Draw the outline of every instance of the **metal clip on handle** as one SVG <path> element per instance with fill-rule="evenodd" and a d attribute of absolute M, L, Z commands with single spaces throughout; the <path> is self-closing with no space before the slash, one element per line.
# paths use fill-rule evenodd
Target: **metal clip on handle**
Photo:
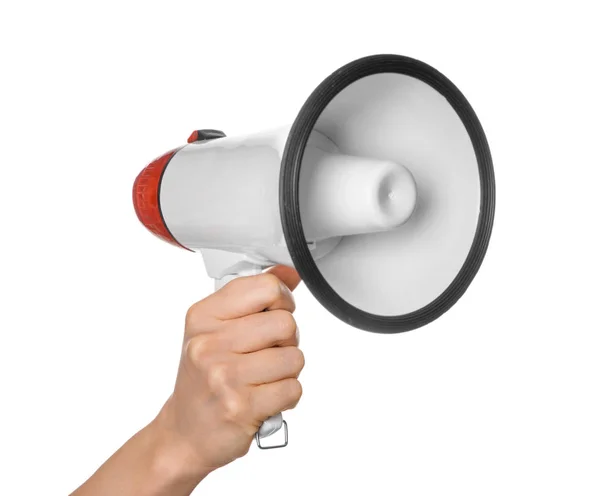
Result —
<path fill-rule="evenodd" d="M 287 422 L 284 420 L 282 420 L 282 424 L 284 433 L 284 440 L 282 444 L 268 445 L 262 445 L 261 442 L 260 429 L 256 432 L 255 437 L 256 442 L 258 447 L 265 450 L 270 449 L 281 448 L 287 446 L 288 442 L 288 431 Z M 281 416 L 281 414 L 278 415 Z"/>

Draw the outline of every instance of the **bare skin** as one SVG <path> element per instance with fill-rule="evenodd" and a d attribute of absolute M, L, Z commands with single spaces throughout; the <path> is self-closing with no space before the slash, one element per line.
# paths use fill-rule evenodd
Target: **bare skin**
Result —
<path fill-rule="evenodd" d="M 297 326 L 291 313 L 296 309 L 291 292 L 301 281 L 294 269 L 279 266 L 264 274 L 236 279 L 205 299 L 196 303 L 188 310 L 180 365 L 174 390 L 155 419 L 135 435 L 101 466 L 95 474 L 71 495 L 78 496 L 112 495 L 117 496 L 187 496 L 212 471 L 246 454 L 259 427 L 268 417 L 296 406 L 303 392 L 298 377 L 304 365 L 304 357 L 298 346 Z"/>

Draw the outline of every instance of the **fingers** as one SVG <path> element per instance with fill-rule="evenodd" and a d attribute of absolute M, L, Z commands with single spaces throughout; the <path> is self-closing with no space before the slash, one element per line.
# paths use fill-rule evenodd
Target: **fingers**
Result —
<path fill-rule="evenodd" d="M 277 277 L 292 291 L 298 286 L 301 281 L 300 276 L 296 270 L 290 267 L 282 265 L 278 265 L 268 270 L 268 273 L 275 275 Z"/>
<path fill-rule="evenodd" d="M 299 342 L 299 336 L 295 319 L 289 311 L 279 309 L 247 316 L 237 319 L 228 322 L 227 330 L 221 336 L 228 348 L 237 353 L 249 353 L 275 346 L 297 346 Z"/>
<path fill-rule="evenodd" d="M 299 334 L 295 320 L 291 313 L 285 310 L 275 310 L 249 315 L 222 323 L 217 329 L 202 331 L 196 328 L 188 329 L 189 339 L 204 341 L 203 347 L 215 352 L 252 353 L 259 350 L 276 346 L 282 347 L 289 346 L 299 346 Z"/>
<path fill-rule="evenodd" d="M 211 296 L 193 305 L 186 314 L 185 333 L 180 366 L 174 392 L 165 406 L 162 418 L 185 439 L 202 454 L 198 457 L 208 462 L 210 467 L 219 467 L 245 454 L 256 431 L 267 418 L 295 406 L 303 392 L 297 378 L 304 365 L 304 357 L 299 349 L 296 323 L 292 315 L 295 307 L 291 291 L 300 281 L 294 269 L 275 267 L 272 272 L 233 280 Z"/>
<path fill-rule="evenodd" d="M 302 387 L 299 381 L 293 378 L 290 378 L 275 382 L 258 386 L 253 389 L 252 398 L 252 404 L 253 416 L 262 422 L 271 416 L 275 415 L 280 412 L 294 408 L 297 404 L 302 394 Z"/>
<path fill-rule="evenodd" d="M 237 369 L 239 375 L 246 384 L 253 385 L 258 385 L 276 382 L 284 379 L 293 378 L 297 378 L 304 366 L 305 362 L 303 353 L 296 346 L 289 346 L 281 348 L 271 348 L 240 356 L 238 360 Z"/>
<path fill-rule="evenodd" d="M 221 320 L 227 320 L 234 319 L 266 310 L 282 309 L 292 313 L 295 309 L 295 303 L 290 290 L 276 275 L 269 273 L 265 273 L 255 276 L 241 277 L 230 282 L 218 291 L 192 306 L 188 313 L 188 317 L 193 314 L 208 316 Z"/>

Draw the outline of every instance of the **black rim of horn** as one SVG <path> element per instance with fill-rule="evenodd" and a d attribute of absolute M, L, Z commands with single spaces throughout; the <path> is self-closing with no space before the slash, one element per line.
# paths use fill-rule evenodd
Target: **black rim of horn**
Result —
<path fill-rule="evenodd" d="M 493 224 L 495 204 L 495 184 L 492 158 L 484 131 L 473 109 L 464 96 L 452 82 L 437 70 L 422 62 L 408 57 L 396 55 L 373 55 L 352 62 L 340 68 L 327 78 L 314 90 L 301 109 L 291 129 L 283 155 L 279 189 L 281 219 L 286 242 L 296 269 L 312 293 L 322 305 L 341 320 L 355 327 L 368 331 L 380 333 L 397 333 L 412 330 L 428 324 L 439 317 L 454 305 L 467 289 L 480 267 L 488 246 Z M 345 88 L 361 78 L 380 73 L 398 73 L 416 78 L 426 83 L 445 97 L 459 116 L 468 132 L 476 155 L 479 170 L 481 196 L 479 217 L 475 236 L 467 257 L 460 271 L 445 291 L 432 302 L 418 310 L 399 316 L 382 316 L 363 311 L 343 300 L 321 274 L 307 246 L 301 221 L 299 198 L 299 178 L 305 148 L 310 135 L 320 115 L 332 99 Z"/>

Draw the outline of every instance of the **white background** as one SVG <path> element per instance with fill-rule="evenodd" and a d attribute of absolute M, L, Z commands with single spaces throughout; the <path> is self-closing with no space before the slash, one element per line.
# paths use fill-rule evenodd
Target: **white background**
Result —
<path fill-rule="evenodd" d="M 152 419 L 173 387 L 186 308 L 213 289 L 199 257 L 158 241 L 140 226 L 131 207 L 131 185 L 138 172 L 156 156 L 184 142 L 192 129 L 213 127 L 232 135 L 290 122 L 314 87 L 338 67 L 362 55 L 385 52 L 417 57 L 445 73 L 466 94 L 486 130 L 495 163 L 498 195 L 496 223 L 486 262 L 468 292 L 450 312 L 428 327 L 406 334 L 383 336 L 355 330 L 326 313 L 303 286 L 297 291 L 297 315 L 307 362 L 302 378 L 306 395 L 296 411 L 289 413 L 290 446 L 266 453 L 253 448 L 247 457 L 209 476 L 197 492 L 204 495 L 347 494 L 406 495 L 600 495 L 600 346 L 598 316 L 600 84 L 597 2 L 429 2 L 266 2 L 255 1 L 125 2 L 56 1 L 2 2 L 0 9 L 0 210 L 1 214 L 0 301 L 0 495 L 64 495 L 74 489 L 132 434 Z"/>

